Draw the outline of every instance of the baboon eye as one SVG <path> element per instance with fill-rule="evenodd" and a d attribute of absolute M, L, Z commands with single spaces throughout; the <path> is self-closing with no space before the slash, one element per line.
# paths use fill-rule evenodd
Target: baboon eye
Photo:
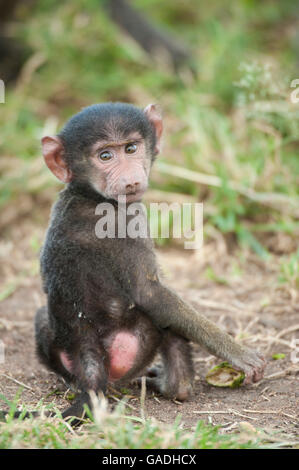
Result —
<path fill-rule="evenodd" d="M 131 154 L 135 153 L 137 149 L 137 147 L 136 143 L 130 143 L 126 145 L 125 150 L 126 153 Z"/>
<path fill-rule="evenodd" d="M 99 158 L 103 161 L 107 161 L 110 160 L 113 156 L 113 154 L 109 151 L 104 151 L 99 154 Z"/>

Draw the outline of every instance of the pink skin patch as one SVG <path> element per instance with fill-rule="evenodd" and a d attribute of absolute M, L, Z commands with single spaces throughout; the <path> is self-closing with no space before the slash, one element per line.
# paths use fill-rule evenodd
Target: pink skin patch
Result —
<path fill-rule="evenodd" d="M 64 351 L 61 351 L 60 354 L 60 359 L 64 367 L 68 372 L 72 373 L 72 362 Z"/>
<path fill-rule="evenodd" d="M 138 349 L 138 342 L 137 338 L 133 334 L 126 332 L 119 332 L 115 337 L 109 350 L 110 357 L 110 361 L 109 380 L 114 381 L 119 379 L 122 377 L 133 367 L 137 353 Z"/>
<path fill-rule="evenodd" d="M 131 334 L 132 333 L 122 331 L 116 334 L 109 350 L 110 361 L 109 376 L 109 381 L 114 381 L 118 380 L 122 377 L 133 367 L 138 350 L 138 340 L 135 335 Z M 66 370 L 70 373 L 72 373 L 73 365 L 73 361 L 69 357 L 66 352 L 62 351 L 59 354 L 61 362 Z"/>

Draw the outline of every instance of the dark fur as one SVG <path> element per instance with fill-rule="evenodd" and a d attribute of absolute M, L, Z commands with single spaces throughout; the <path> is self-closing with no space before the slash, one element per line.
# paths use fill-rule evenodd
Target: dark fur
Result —
<path fill-rule="evenodd" d="M 265 365 L 263 358 L 256 352 L 239 345 L 227 334 L 185 302 L 160 280 L 152 242 L 149 238 L 110 238 L 98 239 L 95 234 L 95 227 L 99 217 L 94 214 L 98 203 L 106 201 L 104 197 L 93 189 L 89 182 L 90 169 L 89 152 L 92 145 L 97 140 L 123 138 L 132 131 L 139 131 L 145 140 L 146 150 L 144 157 L 153 162 L 156 142 L 155 121 L 150 121 L 145 113 L 130 105 L 109 103 L 89 107 L 70 119 L 59 135 L 64 147 L 63 156 L 74 177 L 60 196 L 52 211 L 50 224 L 41 256 L 41 269 L 45 291 L 48 295 L 48 306 L 36 312 L 36 331 L 37 353 L 43 363 L 70 382 L 74 382 L 83 391 L 77 403 L 64 413 L 65 416 L 82 414 L 82 404 L 88 400 L 88 390 L 105 391 L 108 378 L 107 374 L 109 363 L 108 350 L 114 335 L 121 330 L 131 331 L 140 339 L 138 352 L 134 365 L 123 379 L 130 379 L 142 373 L 159 351 L 162 356 L 163 367 L 151 370 L 147 383 L 168 397 L 188 398 L 194 376 L 190 347 L 187 340 L 192 340 L 201 344 L 211 353 L 224 359 L 245 372 L 247 382 L 259 380 L 262 376 Z M 74 365 L 72 375 L 65 369 L 57 353 L 62 350 L 66 351 Z M 117 208 L 116 201 L 109 200 Z"/>
<path fill-rule="evenodd" d="M 126 138 L 132 131 L 139 131 L 149 145 L 149 154 L 153 160 L 154 158 L 155 132 L 151 124 L 143 112 L 143 111 L 130 104 L 118 103 L 106 103 L 102 104 L 95 104 L 84 109 L 69 120 L 58 135 L 61 139 L 64 145 L 65 151 L 65 159 L 68 165 L 73 168 L 75 177 L 80 178 L 80 172 L 83 168 L 81 164 L 83 155 L 88 158 L 91 145 L 96 141 L 105 139 L 110 140 L 114 137 L 121 138 Z"/>
<path fill-rule="evenodd" d="M 114 334 L 120 330 L 132 331 L 140 340 L 140 347 L 134 368 L 121 380 L 127 380 L 137 376 L 150 364 L 158 351 L 162 353 L 166 374 L 164 380 L 161 373 L 151 382 L 153 386 L 158 387 L 168 396 L 187 395 L 181 383 L 186 383 L 189 391 L 193 377 L 193 369 L 189 345 L 184 339 L 163 331 L 154 325 L 139 302 L 136 292 L 141 292 L 152 279 L 158 279 L 157 267 L 151 239 L 114 238 L 98 239 L 95 234 L 95 225 L 99 218 L 95 213 L 95 205 L 106 200 L 91 188 L 88 180 L 74 180 L 61 194 L 53 209 L 50 224 L 41 256 L 41 270 L 45 292 L 49 295 L 47 308 L 40 309 L 36 316 L 36 330 L 37 352 L 43 363 L 70 383 L 74 383 L 82 390 L 105 391 L 107 383 L 108 349 Z M 84 110 L 69 121 L 59 135 L 63 141 L 66 160 L 72 171 L 82 159 L 82 153 L 86 156 L 91 145 L 98 139 L 108 139 L 112 132 L 124 138 L 133 131 L 138 130 L 146 141 L 149 153 L 144 157 L 154 159 L 155 131 L 144 113 L 131 105 L 109 104 L 95 105 Z M 65 350 L 74 361 L 76 373 L 72 375 L 63 367 L 57 354 L 58 350 Z M 172 338 L 178 348 L 174 356 L 169 352 L 172 347 Z M 111 201 L 116 207 L 118 203 Z"/>

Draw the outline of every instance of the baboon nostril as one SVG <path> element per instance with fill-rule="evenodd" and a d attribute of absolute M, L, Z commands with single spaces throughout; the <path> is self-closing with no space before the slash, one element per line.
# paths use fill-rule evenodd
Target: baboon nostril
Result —
<path fill-rule="evenodd" d="M 126 193 L 135 192 L 139 189 L 140 183 L 138 182 L 137 182 L 130 184 L 126 185 Z"/>

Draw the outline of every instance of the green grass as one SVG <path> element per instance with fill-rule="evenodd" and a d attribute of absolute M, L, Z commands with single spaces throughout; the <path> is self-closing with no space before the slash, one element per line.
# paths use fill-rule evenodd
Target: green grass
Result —
<path fill-rule="evenodd" d="M 126 398 L 121 401 L 111 410 L 106 399 L 98 399 L 95 395 L 91 396 L 93 405 L 93 413 L 86 407 L 88 417 L 78 427 L 71 427 L 70 422 L 62 419 L 60 411 L 52 404 L 44 405 L 41 399 L 35 408 L 41 413 L 39 417 L 24 419 L 24 415 L 29 409 L 20 403 L 21 389 L 12 401 L 7 400 L 5 396 L 0 393 L 0 400 L 8 405 L 9 413 L 5 420 L 0 418 L 0 449 L 34 448 L 39 449 L 247 449 L 298 448 L 298 442 L 290 437 L 273 432 L 261 430 L 253 427 L 250 423 L 240 422 L 233 432 L 227 432 L 226 428 L 205 423 L 200 420 L 190 428 L 185 424 L 183 415 L 178 414 L 173 422 L 167 424 L 146 416 L 146 410 L 141 411 L 139 416 L 135 415 L 127 406 Z M 13 415 L 16 409 L 22 409 L 23 412 L 18 419 L 14 419 Z M 44 413 L 48 410 L 57 414 L 49 419 Z"/>
<path fill-rule="evenodd" d="M 282 257 L 280 264 L 280 269 L 279 282 L 283 284 L 287 283 L 292 286 L 295 290 L 299 288 L 299 248 L 297 252 L 287 256 Z"/>
<path fill-rule="evenodd" d="M 113 412 L 108 412 L 105 402 L 96 404 L 94 414 L 94 421 L 87 421 L 79 428 L 72 429 L 69 424 L 62 419 L 59 411 L 56 418 L 48 418 L 42 417 L 25 419 L 21 417 L 15 421 L 12 416 L 17 404 L 17 400 L 10 404 L 11 411 L 5 423 L 0 423 L 0 449 L 19 448 L 82 449 L 166 449 L 211 449 L 248 448 L 271 447 L 272 443 L 266 441 L 257 430 L 245 433 L 224 434 L 219 427 L 205 424 L 201 421 L 197 422 L 196 426 L 191 430 L 184 425 L 182 416 L 177 416 L 175 422 L 167 424 L 162 423 L 152 418 L 143 419 L 138 416 L 126 414 L 124 403 L 120 403 Z M 39 410 L 46 409 L 39 404 Z"/>
<path fill-rule="evenodd" d="M 30 14 L 24 7 L 20 12 L 20 22 L 14 26 L 14 35 L 32 48 L 32 56 L 16 86 L 7 90 L 5 104 L 1 106 L 0 124 L 1 128 L 0 151 L 3 161 L 0 172 L 3 177 L 0 184 L 0 205 L 4 207 L 14 202 L 25 193 L 38 194 L 55 181 L 41 161 L 40 138 L 45 133 L 55 133 L 69 116 L 85 105 L 100 101 L 115 100 L 129 101 L 144 107 L 150 101 L 159 102 L 164 110 L 168 132 L 165 136 L 165 146 L 161 160 L 205 174 L 220 176 L 222 187 L 204 186 L 186 179 L 154 172 L 151 187 L 170 192 L 189 194 L 207 202 L 213 213 L 205 212 L 205 224 L 211 224 L 224 234 L 234 234 L 238 243 L 248 246 L 264 258 L 267 254 L 257 235 L 260 225 L 278 224 L 283 232 L 287 223 L 293 223 L 293 235 L 298 236 L 299 161 L 298 157 L 299 105 L 290 103 L 291 81 L 296 77 L 297 43 L 291 33 L 296 16 L 294 2 L 262 2 L 245 0 L 236 3 L 213 0 L 204 9 L 201 2 L 189 0 L 182 5 L 179 0 L 165 4 L 155 1 L 138 0 L 134 3 L 159 25 L 186 42 L 192 51 L 194 64 L 199 76 L 192 80 L 184 75 L 178 77 L 166 67 L 153 65 L 140 48 L 125 36 L 110 20 L 97 0 L 62 3 L 57 0 L 48 0 L 30 7 Z M 235 188 L 236 184 L 257 191 L 287 196 L 291 200 L 283 206 L 267 207 L 239 193 Z M 281 31 L 279 38 L 272 36 L 275 28 Z"/>

